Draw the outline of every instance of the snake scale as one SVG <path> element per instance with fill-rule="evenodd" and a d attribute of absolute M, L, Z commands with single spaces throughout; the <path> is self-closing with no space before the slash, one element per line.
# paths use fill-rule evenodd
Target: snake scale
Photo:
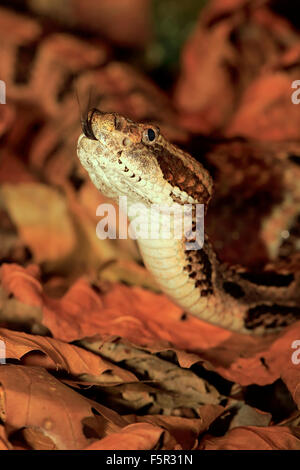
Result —
<path fill-rule="evenodd" d="M 184 236 L 180 239 L 175 238 L 139 239 L 138 243 L 145 264 L 165 293 L 186 312 L 203 320 L 238 333 L 263 334 L 277 331 L 300 318 L 300 278 L 299 259 L 292 269 L 282 265 L 276 269 L 267 269 L 254 273 L 237 266 L 233 267 L 220 262 L 206 233 L 203 248 L 187 250 Z M 118 114 L 103 112 L 92 108 L 83 123 L 83 131 L 78 140 L 77 153 L 82 165 L 87 171 L 94 185 L 106 196 L 118 202 L 119 196 L 126 195 L 129 201 L 128 206 L 135 203 L 143 203 L 147 209 L 153 204 L 168 206 L 175 204 L 182 207 L 186 204 L 204 204 L 206 210 L 212 196 L 213 184 L 211 176 L 201 163 L 180 148 L 166 140 L 157 127 L 143 123 L 136 123 Z"/>

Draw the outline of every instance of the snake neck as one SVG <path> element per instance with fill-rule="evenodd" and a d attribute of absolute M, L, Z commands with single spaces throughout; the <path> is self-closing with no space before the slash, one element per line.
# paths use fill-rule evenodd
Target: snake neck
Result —
<path fill-rule="evenodd" d="M 136 223 L 136 215 L 130 213 L 133 201 L 142 205 L 142 217 L 146 226 L 145 232 L 138 236 L 138 242 L 146 265 L 152 273 L 164 292 L 170 296 L 183 310 L 206 321 L 231 330 L 257 334 L 276 331 L 288 325 L 300 317 L 300 258 L 294 265 L 268 266 L 263 272 L 251 273 L 241 268 L 229 268 L 218 261 L 212 246 L 206 236 L 203 246 L 197 242 L 188 247 L 190 229 L 195 225 L 197 231 L 197 210 L 193 210 L 191 227 L 182 229 L 181 237 L 177 237 L 175 229 L 166 234 L 166 228 L 172 217 L 162 216 L 160 224 L 152 220 L 151 211 L 154 202 L 170 205 L 174 203 L 179 206 L 203 204 L 207 207 L 212 196 L 213 180 L 202 164 L 187 153 L 165 139 L 157 127 L 142 123 L 135 123 L 116 113 L 107 113 L 94 109 L 89 112 L 83 127 L 84 134 L 79 137 L 77 151 L 82 165 L 87 169 L 94 184 L 104 195 L 117 201 L 121 195 L 126 195 L 129 205 L 127 212 L 130 220 Z M 220 153 L 220 161 L 225 164 Z"/>
<path fill-rule="evenodd" d="M 279 272 L 270 270 L 257 273 L 251 273 L 240 267 L 233 268 L 219 262 L 211 243 L 206 235 L 202 248 L 198 244 L 193 248 L 187 241 L 187 234 L 183 233 L 182 237 L 178 239 L 178 233 L 168 227 L 174 227 L 174 217 L 167 218 L 163 215 L 152 233 L 152 237 L 139 237 L 137 241 L 146 267 L 150 271 L 161 288 L 172 300 L 182 308 L 185 313 L 189 313 L 203 320 L 230 330 L 243 333 L 258 334 L 277 331 L 300 318 L 300 277 L 294 272 Z M 144 216 L 149 229 L 153 228 L 153 216 L 149 209 Z"/>

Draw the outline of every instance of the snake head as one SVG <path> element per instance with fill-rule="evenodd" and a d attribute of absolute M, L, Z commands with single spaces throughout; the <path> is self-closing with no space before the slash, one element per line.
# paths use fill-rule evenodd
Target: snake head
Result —
<path fill-rule="evenodd" d="M 92 108 L 83 124 L 83 134 L 79 137 L 77 149 L 78 156 L 82 164 L 88 172 L 94 184 L 103 194 L 116 200 L 121 196 L 126 195 L 131 203 L 141 202 L 147 205 L 154 204 L 172 205 L 174 201 L 178 203 L 209 203 L 212 191 L 212 184 L 210 176 L 200 163 L 174 145 L 170 144 L 162 135 L 158 127 L 151 124 L 136 123 L 125 117 L 115 113 L 106 113 Z"/>

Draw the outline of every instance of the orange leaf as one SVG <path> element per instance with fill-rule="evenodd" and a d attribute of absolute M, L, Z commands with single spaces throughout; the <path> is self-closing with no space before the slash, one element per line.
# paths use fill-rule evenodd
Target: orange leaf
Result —
<path fill-rule="evenodd" d="M 125 427 L 121 431 L 96 442 L 85 448 L 85 450 L 147 450 L 156 449 L 161 440 L 163 433 L 167 434 L 162 428 L 146 423 L 141 423 L 137 424 L 132 424 Z M 177 448 L 175 441 L 168 436 L 166 436 L 169 442 L 166 447 L 163 447 L 164 450 L 171 450 Z"/>
<path fill-rule="evenodd" d="M 152 415 L 154 416 L 138 416 L 134 415 L 126 416 L 125 418 L 129 423 L 140 422 L 146 422 L 160 427 L 168 431 L 173 438 L 175 439 L 182 449 L 187 450 L 197 448 L 199 435 L 205 431 L 209 426 L 224 410 L 223 406 L 211 405 L 205 405 L 198 409 L 200 419 L 187 418 L 172 416 Z"/>
<path fill-rule="evenodd" d="M 293 434 L 289 428 L 281 426 L 265 427 L 260 427 L 250 426 L 236 428 L 228 432 L 224 437 L 216 438 L 208 437 L 203 439 L 199 449 L 203 450 L 300 450 L 300 440 Z"/>
<path fill-rule="evenodd" d="M 42 368 L 25 366 L 9 365 L 0 365 L 0 381 L 4 390 L 5 402 L 5 427 L 11 433 L 26 428 L 33 428 L 51 440 L 57 449 L 81 449 L 89 445 L 90 441 L 84 434 L 83 425 L 83 420 L 94 417 L 92 408 L 96 409 L 101 416 L 102 429 L 106 429 L 108 422 L 112 420 L 119 429 L 126 424 L 115 412 L 85 398 L 57 380 Z"/>
<path fill-rule="evenodd" d="M 5 205 L 10 216 L 18 228 L 21 238 L 30 248 L 37 262 L 48 260 L 54 261 L 69 254 L 75 245 L 75 236 L 72 223 L 67 211 L 66 201 L 62 195 L 55 189 L 45 185 L 37 183 L 21 183 L 23 184 L 13 185 L 6 184 L 2 186 L 1 191 Z"/>
<path fill-rule="evenodd" d="M 104 373 L 109 371 L 113 372 L 114 380 L 118 378 L 120 382 L 132 382 L 137 381 L 136 377 L 131 373 L 113 364 L 99 356 L 74 345 L 71 345 L 52 338 L 35 335 L 30 335 L 22 332 L 0 329 L 0 339 L 5 343 L 6 349 L 6 358 L 22 360 L 22 364 L 44 367 L 48 369 L 62 370 L 73 376 L 81 376 L 88 373 L 91 381 L 93 377 L 96 381 Z"/>

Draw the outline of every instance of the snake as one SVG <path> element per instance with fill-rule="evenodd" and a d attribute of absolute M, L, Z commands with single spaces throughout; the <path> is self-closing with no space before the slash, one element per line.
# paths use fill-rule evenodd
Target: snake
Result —
<path fill-rule="evenodd" d="M 145 266 L 152 274 L 163 292 L 188 315 L 233 332 L 260 335 L 277 332 L 300 319 L 300 268 L 299 257 L 292 263 L 281 263 L 263 267 L 259 272 L 250 270 L 242 266 L 232 266 L 220 261 L 206 231 L 202 245 L 187 246 L 191 232 L 191 226 L 188 233 L 183 229 L 182 237 L 176 237 L 174 230 L 169 237 L 165 237 L 163 226 L 159 236 L 155 238 L 149 236 L 139 237 L 137 241 Z M 213 192 L 213 181 L 208 169 L 185 150 L 167 140 L 156 125 L 143 122 L 134 122 L 121 114 L 101 111 L 94 108 L 89 110 L 82 124 L 82 130 L 77 143 L 77 156 L 95 186 L 102 194 L 118 203 L 121 196 L 126 196 L 128 201 L 127 210 L 128 219 L 132 220 L 130 209 L 134 204 L 142 204 L 146 214 L 150 212 L 153 205 L 165 207 L 175 206 L 182 209 L 188 204 L 192 209 L 193 220 L 192 227 L 195 227 L 196 206 L 201 204 L 206 215 Z M 149 214 L 149 224 L 153 220 Z"/>

